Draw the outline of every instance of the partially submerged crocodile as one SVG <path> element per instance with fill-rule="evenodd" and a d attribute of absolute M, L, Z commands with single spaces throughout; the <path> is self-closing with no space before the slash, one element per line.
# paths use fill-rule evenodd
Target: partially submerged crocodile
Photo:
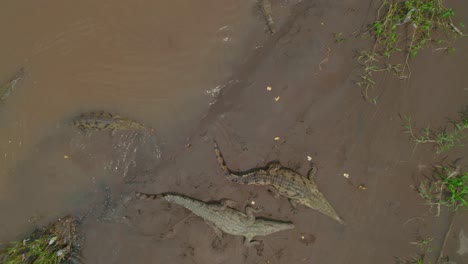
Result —
<path fill-rule="evenodd" d="M 336 220 L 342 224 L 345 224 L 325 197 L 319 190 L 313 179 L 316 172 L 315 166 L 310 170 L 307 178 L 292 170 L 284 167 L 278 162 L 270 162 L 267 167 L 248 170 L 244 173 L 231 171 L 227 166 L 216 141 L 214 141 L 214 148 L 218 163 L 221 167 L 230 181 L 241 184 L 266 186 L 270 186 L 278 193 L 288 198 L 294 208 L 298 202 L 322 213 Z"/>
<path fill-rule="evenodd" d="M 256 219 L 253 213 L 255 209 L 246 205 L 245 214 L 230 207 L 233 203 L 232 201 L 224 200 L 217 204 L 210 204 L 180 195 L 172 194 L 147 194 L 137 192 L 136 197 L 140 199 L 154 199 L 163 198 L 169 202 L 179 204 L 202 218 L 214 229 L 217 236 L 222 236 L 222 232 L 233 235 L 245 236 L 244 245 L 249 246 L 259 243 L 251 240 L 256 236 L 265 236 L 280 231 L 295 228 L 292 223 L 261 219 Z"/>
<path fill-rule="evenodd" d="M 128 118 L 117 115 L 104 111 L 93 111 L 89 112 L 83 113 L 81 115 L 73 119 L 73 125 L 83 130 L 118 130 L 141 129 L 148 129 L 145 126 L 135 121 Z"/>

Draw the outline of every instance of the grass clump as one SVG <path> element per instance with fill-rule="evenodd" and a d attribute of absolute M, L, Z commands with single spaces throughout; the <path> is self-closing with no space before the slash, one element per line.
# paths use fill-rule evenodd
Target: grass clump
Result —
<path fill-rule="evenodd" d="M 414 245 L 418 246 L 421 250 L 424 250 L 427 254 L 427 252 L 431 252 L 432 250 L 430 246 L 433 240 L 433 238 L 421 238 L 416 241 L 410 243 L 413 245 Z"/>
<path fill-rule="evenodd" d="M 65 253 L 61 250 L 60 246 L 55 243 L 57 237 L 47 235 L 43 235 L 33 239 L 26 239 L 19 241 L 10 242 L 8 247 L 5 253 L 7 257 L 3 263 L 7 264 L 26 263 L 35 263 L 40 264 L 44 263 L 57 264 L 62 263 L 67 259 Z"/>
<path fill-rule="evenodd" d="M 437 154 L 448 151 L 455 147 L 464 147 L 462 140 L 468 136 L 466 132 L 468 129 L 468 115 L 464 114 L 460 120 L 449 122 L 452 126 L 451 128 L 446 126 L 435 130 L 431 129 L 429 126 L 423 129 L 420 133 L 416 133 L 413 131 L 412 122 L 410 117 L 405 117 L 407 124 L 405 127 L 406 132 L 410 135 L 411 140 L 418 144 L 431 143 L 436 145 L 436 149 Z"/>
<path fill-rule="evenodd" d="M 416 257 L 411 258 L 413 259 L 407 260 L 403 260 L 399 259 L 397 260 L 397 264 L 425 264 L 424 260 L 424 256 L 418 256 Z"/>
<path fill-rule="evenodd" d="M 446 206 L 455 212 L 461 208 L 468 209 L 468 172 L 462 172 L 459 167 L 451 166 L 437 166 L 434 170 L 432 178 L 422 182 L 417 190 L 422 197 L 428 201 L 431 206 L 434 205 L 437 207 L 437 215 L 440 215 L 440 206 Z"/>
<path fill-rule="evenodd" d="M 77 257 L 76 233 L 76 225 L 71 215 L 59 220 L 43 230 L 37 230 L 27 238 L 22 240 L 3 243 L 3 247 L 0 251 L 0 262 L 7 264 L 17 264 L 21 263 L 34 264 L 60 264 L 79 261 L 79 257 Z"/>
<path fill-rule="evenodd" d="M 454 52 L 453 44 L 455 40 L 462 36 L 466 36 L 462 31 L 464 25 L 460 23 L 456 26 L 452 19 L 455 14 L 454 10 L 444 6 L 443 0 L 408 0 L 404 1 L 384 0 L 377 12 L 377 18 L 370 26 L 369 31 L 375 39 L 375 43 L 372 51 L 365 51 L 360 53 L 358 61 L 364 67 L 363 74 L 357 84 L 362 87 L 364 98 L 371 102 L 376 103 L 377 98 L 369 93 L 371 89 L 375 88 L 375 81 L 372 76 L 373 69 L 379 69 L 379 71 L 392 71 L 398 78 L 403 79 L 408 78 L 410 74 L 409 65 L 409 61 L 410 57 L 416 57 L 423 48 L 430 46 L 439 46 L 439 48 L 448 52 Z M 371 59 L 365 54 L 371 54 Z"/>
<path fill-rule="evenodd" d="M 428 253 L 432 251 L 431 246 L 432 245 L 430 245 L 433 240 L 433 238 L 421 238 L 414 242 L 411 242 L 412 245 L 415 245 L 419 247 L 422 252 L 423 253 L 417 254 L 419 255 L 414 256 L 408 260 L 397 259 L 397 264 L 419 264 L 430 263 L 425 261 L 425 257 Z"/>
<path fill-rule="evenodd" d="M 338 32 L 340 33 L 334 33 L 333 36 L 334 34 L 334 39 L 335 43 L 339 45 L 340 44 L 344 43 L 346 40 L 347 42 L 347 38 L 345 38 L 343 32 Z"/>

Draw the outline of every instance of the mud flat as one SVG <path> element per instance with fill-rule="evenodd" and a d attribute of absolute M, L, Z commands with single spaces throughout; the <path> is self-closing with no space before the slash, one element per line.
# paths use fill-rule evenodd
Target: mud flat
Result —
<path fill-rule="evenodd" d="M 132 183 L 114 183 L 108 196 L 106 217 L 100 218 L 92 214 L 82 227 L 86 240 L 81 254 L 90 263 L 263 263 L 396 263 L 397 259 L 409 260 L 421 251 L 413 242 L 423 237 L 432 237 L 432 250 L 424 259 L 434 264 L 441 251 L 456 263 L 464 263 L 468 257 L 465 246 L 468 229 L 465 212 L 460 211 L 452 223 L 453 214 L 443 207 L 438 218 L 415 190 L 419 176 L 430 173 L 431 166 L 441 160 L 431 145 L 421 145 L 416 148 L 404 132 L 402 116 L 411 116 L 422 125 L 441 126 L 468 103 L 466 67 L 468 60 L 468 47 L 463 40 L 456 44 L 456 57 L 426 50 L 411 63 L 412 77 L 404 82 L 384 75 L 380 85 L 381 96 L 377 105 L 366 103 L 356 85 L 356 51 L 372 44 L 356 36 L 372 19 L 378 3 L 354 1 L 335 2 L 326 1 L 303 1 L 292 9 L 291 13 L 268 39 L 237 68 L 229 83 L 221 88 L 215 102 L 186 129 L 183 140 L 175 140 L 165 151 L 163 160 L 148 173 L 137 173 Z M 262 238 L 263 248 L 245 248 L 240 237 L 225 235 L 220 241 L 205 222 L 190 215 L 187 210 L 160 202 L 138 202 L 131 199 L 135 191 L 150 193 L 177 192 L 205 201 L 227 198 L 238 202 L 238 209 L 253 203 L 264 210 L 256 215 L 293 222 L 296 228 Z M 278 160 L 286 166 L 306 175 L 310 158 L 318 167 L 315 183 L 346 223 L 346 227 L 317 212 L 301 205 L 294 211 L 286 199 L 277 199 L 266 189 L 229 183 L 218 166 L 213 150 L 213 138 L 222 144 L 224 156 L 233 170 L 243 170 L 264 165 L 273 160 Z M 466 148 L 457 148 L 450 153 L 450 157 L 467 157 Z M 337 43 L 333 33 L 343 32 L 348 40 Z M 455 10 L 467 10 L 467 3 L 459 3 Z M 468 24 L 466 17 L 460 16 L 461 22 Z"/>

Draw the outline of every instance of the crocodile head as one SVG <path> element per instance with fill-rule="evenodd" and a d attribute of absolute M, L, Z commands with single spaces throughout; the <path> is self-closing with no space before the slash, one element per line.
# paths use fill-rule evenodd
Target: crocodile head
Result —
<path fill-rule="evenodd" d="M 328 201 L 322 193 L 317 190 L 317 188 L 309 188 L 309 192 L 303 197 L 297 199 L 297 203 L 298 202 L 305 205 L 310 208 L 314 209 L 334 219 L 340 223 L 345 225 L 345 222 L 339 216 L 335 210 Z"/>

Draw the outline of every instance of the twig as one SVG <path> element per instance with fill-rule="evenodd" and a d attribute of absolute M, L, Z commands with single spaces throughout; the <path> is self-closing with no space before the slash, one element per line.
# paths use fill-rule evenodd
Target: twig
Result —
<path fill-rule="evenodd" d="M 440 252 L 439 256 L 436 263 L 440 263 L 438 262 L 442 259 L 444 251 L 449 235 L 450 235 L 453 224 L 456 214 L 452 214 L 452 215 L 451 219 L 450 224 L 446 233 L 445 236 Z"/>
<path fill-rule="evenodd" d="M 459 34 L 459 35 L 463 36 L 464 34 L 461 30 L 456 27 L 453 23 L 450 23 L 450 25 L 453 29 L 453 30 Z"/>

